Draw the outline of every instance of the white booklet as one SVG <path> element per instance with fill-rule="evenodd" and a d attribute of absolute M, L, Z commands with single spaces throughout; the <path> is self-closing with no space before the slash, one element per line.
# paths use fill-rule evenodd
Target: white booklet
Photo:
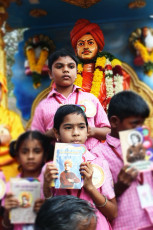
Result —
<path fill-rule="evenodd" d="M 29 178 L 30 179 L 15 178 L 11 178 L 10 183 L 12 193 L 13 193 L 20 202 L 20 207 L 12 209 L 10 212 L 10 217 L 11 223 L 16 224 L 32 224 L 35 222 L 36 214 L 33 210 L 36 199 L 40 198 L 40 192 L 41 188 L 40 183 L 37 179 Z"/>

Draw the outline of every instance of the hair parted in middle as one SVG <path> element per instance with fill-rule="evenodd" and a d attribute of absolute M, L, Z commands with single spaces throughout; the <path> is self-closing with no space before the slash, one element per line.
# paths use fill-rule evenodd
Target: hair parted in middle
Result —
<path fill-rule="evenodd" d="M 68 105 L 64 105 L 58 108 L 55 114 L 54 119 L 54 127 L 58 132 L 60 127 L 60 126 L 64 120 L 65 116 L 69 115 L 70 114 L 81 114 L 84 118 L 86 125 L 88 128 L 88 123 L 87 118 L 84 112 L 80 106 L 72 104 L 66 104 Z"/>

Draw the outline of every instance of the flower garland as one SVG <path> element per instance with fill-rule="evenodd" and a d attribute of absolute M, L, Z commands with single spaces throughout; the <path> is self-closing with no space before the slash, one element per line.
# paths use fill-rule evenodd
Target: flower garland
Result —
<path fill-rule="evenodd" d="M 37 35 L 36 35 L 30 38 L 26 42 L 24 47 L 25 53 L 26 56 L 29 64 L 29 66 L 24 65 L 26 66 L 25 74 L 26 73 L 27 75 L 31 75 L 33 80 L 33 84 L 34 88 L 38 88 L 41 84 L 42 75 L 47 75 L 48 77 L 48 68 L 46 64 L 45 64 L 50 53 L 52 53 L 55 49 L 54 43 L 53 42 L 48 36 L 41 34 Z M 38 59 L 36 56 L 35 50 L 36 48 L 40 48 L 40 53 Z"/>
<path fill-rule="evenodd" d="M 30 69 L 32 72 L 37 72 L 35 73 L 41 74 L 42 69 L 48 57 L 49 53 L 49 49 L 46 47 L 42 48 L 41 53 L 40 51 L 40 55 L 37 62 L 36 61 L 35 52 L 33 47 L 30 46 L 26 48 L 26 55 L 28 59 L 29 63 Z"/>
<path fill-rule="evenodd" d="M 105 99 L 109 102 L 112 96 L 116 93 L 123 90 L 123 78 L 122 73 L 121 62 L 117 59 L 114 58 L 112 61 L 105 55 L 106 56 L 98 57 L 95 64 L 95 70 L 93 74 L 93 77 L 91 86 L 90 93 L 94 94 L 101 102 L 102 104 L 101 98 L 99 98 L 100 94 L 100 90 L 102 82 L 104 82 L 106 91 Z M 83 65 L 84 64 L 80 63 L 78 65 L 78 70 L 77 77 L 74 83 L 80 87 L 82 87 L 83 79 Z M 106 106 L 108 107 L 108 102 Z"/>
<path fill-rule="evenodd" d="M 140 41 L 136 40 L 134 44 L 134 48 L 139 51 L 140 55 L 143 60 L 144 64 L 143 63 L 144 67 L 144 72 L 149 76 L 151 76 L 153 72 L 153 50 L 150 54 L 147 49 Z"/>

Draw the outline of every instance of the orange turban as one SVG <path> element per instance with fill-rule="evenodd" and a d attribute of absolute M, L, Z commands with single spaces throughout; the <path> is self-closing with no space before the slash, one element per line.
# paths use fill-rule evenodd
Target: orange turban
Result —
<path fill-rule="evenodd" d="M 95 23 L 89 23 L 91 22 L 85 19 L 79 19 L 76 23 L 74 27 L 70 33 L 71 43 L 74 50 L 76 49 L 77 41 L 84 35 L 88 33 L 90 33 L 93 37 L 97 43 L 100 50 L 101 52 L 104 46 L 104 37 L 101 29 L 99 25 Z"/>

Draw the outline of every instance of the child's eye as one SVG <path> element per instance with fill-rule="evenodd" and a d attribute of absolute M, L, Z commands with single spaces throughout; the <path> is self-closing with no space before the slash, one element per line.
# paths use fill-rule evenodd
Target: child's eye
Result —
<path fill-rule="evenodd" d="M 27 154 L 27 150 L 21 150 L 20 153 L 23 154 Z"/>
<path fill-rule="evenodd" d="M 87 127 L 84 125 L 79 127 L 81 128 L 79 129 L 83 129 Z"/>
<path fill-rule="evenodd" d="M 72 128 L 73 127 L 65 127 L 66 130 L 68 130 Z"/>
<path fill-rule="evenodd" d="M 61 64 L 57 64 L 55 67 L 58 69 L 62 68 L 62 65 Z"/>
<path fill-rule="evenodd" d="M 40 153 L 42 151 L 39 149 L 34 149 L 35 154 L 36 153 Z"/>
<path fill-rule="evenodd" d="M 69 67 L 70 69 L 74 69 L 75 67 L 75 65 L 70 65 Z"/>

